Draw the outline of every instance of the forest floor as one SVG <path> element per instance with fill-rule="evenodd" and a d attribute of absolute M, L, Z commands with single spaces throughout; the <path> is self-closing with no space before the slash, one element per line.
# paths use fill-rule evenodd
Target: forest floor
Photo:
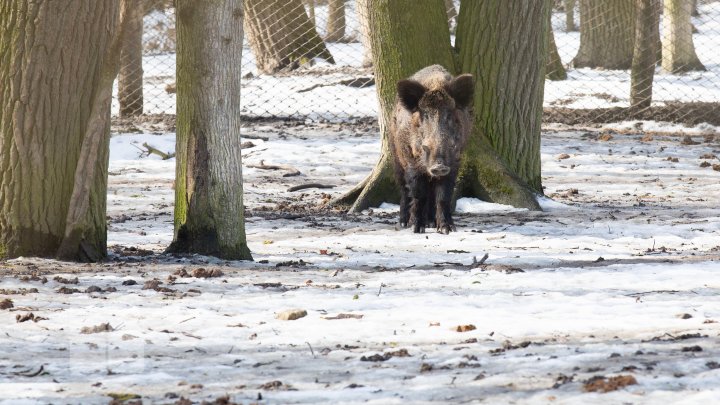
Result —
<path fill-rule="evenodd" d="M 172 256 L 161 254 L 172 238 L 174 160 L 141 155 L 144 141 L 163 151 L 174 151 L 174 134 L 116 134 L 112 138 L 108 201 L 110 261 L 85 265 L 29 258 L 0 262 L 0 403 L 98 403 L 143 401 L 147 403 L 440 403 L 709 403 L 720 398 L 720 142 L 715 127 L 685 129 L 649 123 L 582 130 L 547 128 L 543 134 L 543 212 L 530 212 L 464 198 L 458 205 L 457 232 L 417 234 L 396 227 L 397 206 L 390 204 L 355 215 L 327 209 L 323 204 L 361 181 L 378 158 L 377 128 L 371 125 L 308 125 L 257 123 L 246 127 L 244 153 L 248 240 L 255 262 L 228 262 L 200 256 Z M 317 182 L 334 188 L 289 192 L 288 187 Z M 250 168 L 261 164 L 290 166 L 284 170 Z"/>

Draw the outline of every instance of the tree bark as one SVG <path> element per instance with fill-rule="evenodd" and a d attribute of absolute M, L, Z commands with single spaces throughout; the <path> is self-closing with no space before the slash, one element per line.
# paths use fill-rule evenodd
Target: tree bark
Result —
<path fill-rule="evenodd" d="M 371 67 L 373 62 L 371 41 L 370 38 L 370 33 L 368 17 L 369 13 L 369 0 L 356 0 L 356 13 L 358 20 L 361 38 L 360 38 L 363 48 L 363 52 L 362 67 Z"/>
<path fill-rule="evenodd" d="M 692 35 L 691 12 L 691 0 L 664 0 L 664 17 L 662 43 L 662 60 L 661 64 L 664 71 L 671 73 L 682 73 L 692 71 L 705 71 L 706 69 L 697 56 L 694 45 Z"/>
<path fill-rule="evenodd" d="M 657 43 L 659 39 L 660 8 L 657 0 L 636 0 L 637 17 L 635 39 L 635 47 L 631 72 L 631 88 L 630 103 L 632 108 L 646 108 L 651 106 L 654 74 L 657 61 Z"/>
<path fill-rule="evenodd" d="M 410 76 L 422 68 L 434 64 L 444 65 L 449 71 L 454 71 L 454 63 L 450 45 L 450 34 L 443 0 L 368 0 L 368 22 L 379 104 L 379 119 L 382 143 L 380 159 L 370 176 L 347 194 L 333 201 L 334 205 L 351 205 L 350 212 L 358 212 L 371 206 L 378 206 L 383 202 L 399 202 L 399 192 L 395 184 L 391 152 L 388 141 L 389 119 L 394 108 L 397 81 Z"/>
<path fill-rule="evenodd" d="M 135 21 L 142 18 L 142 0 L 121 0 L 120 25 L 117 33 L 105 53 L 100 71 L 98 88 L 95 94 L 89 121 L 85 133 L 74 177 L 74 184 L 66 220 L 65 233 L 57 253 L 57 257 L 64 260 L 95 261 L 103 259 L 107 254 L 104 244 L 99 250 L 85 242 L 86 235 L 94 232 L 95 226 L 90 220 L 96 215 L 92 212 L 94 196 L 91 191 L 94 181 L 101 181 L 103 190 L 107 187 L 107 170 L 99 174 L 98 168 L 107 168 L 110 136 L 110 115 L 113 83 L 120 67 L 121 48 L 131 34 Z"/>
<path fill-rule="evenodd" d="M 199 2 L 192 0 L 177 0 L 178 53 L 177 58 L 177 125 L 175 203 L 175 234 L 168 252 L 189 252 L 215 256 L 223 259 L 242 260 L 251 259 L 245 236 L 240 138 L 240 76 L 243 41 L 243 0 L 221 0 L 209 2 Z"/>
<path fill-rule="evenodd" d="M 143 38 L 143 15 L 142 11 L 143 3 L 137 2 L 138 12 L 133 12 L 132 20 L 127 22 L 128 26 L 128 31 L 123 40 L 122 49 L 120 56 L 120 70 L 117 77 L 118 83 L 118 99 L 121 117 L 129 117 L 142 115 L 144 102 L 143 97 L 142 36 Z"/>
<path fill-rule="evenodd" d="M 550 1 L 526 2 L 488 2 L 464 1 L 460 10 L 456 43 L 461 64 L 461 71 L 470 73 L 476 76 L 474 134 L 470 139 L 459 181 L 459 195 L 475 195 L 492 201 L 535 210 L 540 210 L 534 194 L 542 194 L 540 167 L 540 134 L 545 72 L 551 5 Z M 514 29 L 505 29 L 508 25 Z"/>
<path fill-rule="evenodd" d="M 345 14 L 345 0 L 328 0 L 328 18 L 326 26 L 326 35 L 325 40 L 328 42 L 338 42 L 344 39 L 346 27 Z"/>
<path fill-rule="evenodd" d="M 6 0 L 0 3 L 0 91 L 0 257 L 31 256 L 51 257 L 56 255 L 66 232 L 66 221 L 75 184 L 74 180 L 83 142 L 95 112 L 102 114 L 107 125 L 99 125 L 97 130 L 109 135 L 109 111 L 94 110 L 93 104 L 101 87 L 104 56 L 116 28 L 119 12 L 118 1 L 89 2 L 81 0 L 49 1 Z M 106 256 L 106 193 L 108 158 L 107 143 L 97 150 L 95 173 L 87 178 L 89 205 L 82 222 L 87 225 L 79 239 L 82 246 L 73 246 L 78 258 L 98 258 Z"/>
<path fill-rule="evenodd" d="M 282 70 L 293 70 L 317 57 L 334 64 L 334 59 L 317 33 L 315 25 L 308 17 L 300 0 L 244 0 L 245 30 L 248 36 L 248 41 L 256 59 L 258 69 L 264 74 L 272 74 Z"/>
<path fill-rule="evenodd" d="M 554 33 L 551 26 L 548 27 L 548 46 L 547 57 L 546 76 L 549 80 L 558 81 L 567 79 L 567 73 L 565 68 L 559 55 L 555 40 Z"/>
<path fill-rule="evenodd" d="M 575 12 L 574 14 L 575 8 L 576 0 L 564 0 L 565 13 L 566 19 L 566 32 L 570 32 L 577 31 L 577 28 L 575 24 Z"/>
<path fill-rule="evenodd" d="M 574 67 L 579 68 L 585 67 L 611 69 L 627 69 L 631 68 L 634 47 L 635 27 L 635 9 L 634 0 L 580 0 L 580 47 L 577 55 L 573 61 Z"/>

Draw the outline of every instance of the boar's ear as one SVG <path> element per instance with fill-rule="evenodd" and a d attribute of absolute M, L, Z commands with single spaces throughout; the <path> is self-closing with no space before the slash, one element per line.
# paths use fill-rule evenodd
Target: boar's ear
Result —
<path fill-rule="evenodd" d="M 420 101 L 426 90 L 424 86 L 418 82 L 413 80 L 400 80 L 397 85 L 398 98 L 401 103 L 407 110 L 412 111 L 416 109 Z"/>
<path fill-rule="evenodd" d="M 458 108 L 464 108 L 470 105 L 473 99 L 474 93 L 474 80 L 472 75 L 468 74 L 463 74 L 453 79 L 447 86 L 448 93 L 452 96 L 455 101 Z"/>

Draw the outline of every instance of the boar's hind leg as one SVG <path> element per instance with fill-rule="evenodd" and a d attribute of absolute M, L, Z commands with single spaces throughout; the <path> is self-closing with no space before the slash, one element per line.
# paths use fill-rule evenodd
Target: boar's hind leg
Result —
<path fill-rule="evenodd" d="M 411 199 L 410 204 L 410 208 L 409 223 L 413 225 L 413 232 L 418 233 L 424 233 L 427 224 L 428 212 L 427 196 L 428 190 L 428 181 L 425 176 L 415 174 L 408 177 L 407 185 L 409 186 Z"/>
<path fill-rule="evenodd" d="M 434 193 L 435 207 L 430 208 L 435 208 L 435 221 L 437 229 L 437 232 L 447 234 L 451 231 L 456 231 L 452 218 L 451 205 L 453 192 L 455 185 L 456 173 L 450 173 L 450 174 L 436 183 Z"/>

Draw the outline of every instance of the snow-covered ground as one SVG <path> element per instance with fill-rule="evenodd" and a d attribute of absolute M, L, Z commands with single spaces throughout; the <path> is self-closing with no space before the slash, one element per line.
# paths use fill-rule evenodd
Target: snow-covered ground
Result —
<path fill-rule="evenodd" d="M 372 117 L 378 115 L 375 86 L 360 88 L 346 86 L 342 81 L 372 76 L 371 70 L 361 68 L 363 48 L 359 41 L 358 22 L 351 2 L 347 8 L 347 37 L 354 40 L 347 43 L 329 43 L 328 47 L 336 61 L 336 66 L 320 61 L 314 66 L 302 68 L 292 74 L 266 75 L 258 73 L 254 56 L 247 45 L 243 51 L 242 114 L 249 116 L 272 117 L 300 117 L 316 120 L 341 121 L 358 117 Z M 717 51 L 720 40 L 720 2 L 700 4 L 700 16 L 692 18 L 698 32 L 693 37 L 697 54 L 708 71 L 676 75 L 664 73 L 658 67 L 653 84 L 653 105 L 663 105 L 667 102 L 715 102 L 720 99 L 720 55 Z M 583 69 L 568 69 L 568 81 L 545 81 L 545 107 L 593 108 L 625 107 L 629 105 L 630 83 L 630 71 Z M 166 92 L 165 87 L 175 81 L 175 53 L 160 53 L 144 57 L 146 113 L 175 113 L 175 94 Z M 554 13 L 553 24 L 556 42 L 563 64 L 569 65 L 579 49 L 580 32 L 565 32 L 564 13 Z M 146 18 L 146 43 L 152 39 L 161 44 L 167 42 L 167 28 L 171 23 L 162 19 L 158 12 Z M 316 8 L 319 34 L 323 35 L 327 11 L 325 6 Z M 115 103 L 112 111 L 117 111 L 119 107 Z M 160 49 L 168 48 L 163 44 Z"/>
<path fill-rule="evenodd" d="M 135 146 L 146 142 L 162 150 L 174 149 L 174 134 L 117 134 L 112 138 L 108 202 L 109 242 L 114 261 L 87 266 L 32 258 L 0 262 L 0 308 L 7 297 L 14 307 L 0 310 L 0 403 L 108 403 L 112 394 L 125 399 L 135 394 L 147 403 L 173 403 L 183 396 L 197 403 L 227 395 L 236 403 L 533 403 L 600 404 L 715 403 L 720 397 L 720 174 L 712 168 L 720 151 L 717 128 L 698 128 L 694 146 L 673 133 L 644 139 L 637 133 L 598 138 L 599 132 L 544 132 L 542 150 L 545 211 L 537 213 L 463 199 L 455 216 L 459 231 L 449 235 L 417 234 L 395 227 L 397 207 L 391 204 L 353 216 L 321 208 L 320 203 L 349 189 L 368 173 L 379 153 L 377 128 L 340 125 L 298 126 L 276 123 L 248 126 L 244 133 L 256 145 L 243 151 L 243 163 L 291 164 L 303 175 L 282 178 L 282 172 L 245 168 L 248 242 L 256 262 L 228 262 L 202 257 L 171 257 L 159 254 L 172 238 L 174 160 L 140 156 Z M 611 389 L 610 377 L 636 383 L 607 393 L 585 392 L 595 385 Z M 287 192 L 289 186 L 313 182 L 335 185 L 334 189 Z M 303 309 L 308 315 L 293 321 L 275 319 L 277 314 L 290 309 Z M 223 272 L 216 278 L 191 277 L 201 268 Z M 15 321 L 30 312 L 40 321 Z M 658 124 L 642 123 L 645 128 L 662 129 Z"/>

